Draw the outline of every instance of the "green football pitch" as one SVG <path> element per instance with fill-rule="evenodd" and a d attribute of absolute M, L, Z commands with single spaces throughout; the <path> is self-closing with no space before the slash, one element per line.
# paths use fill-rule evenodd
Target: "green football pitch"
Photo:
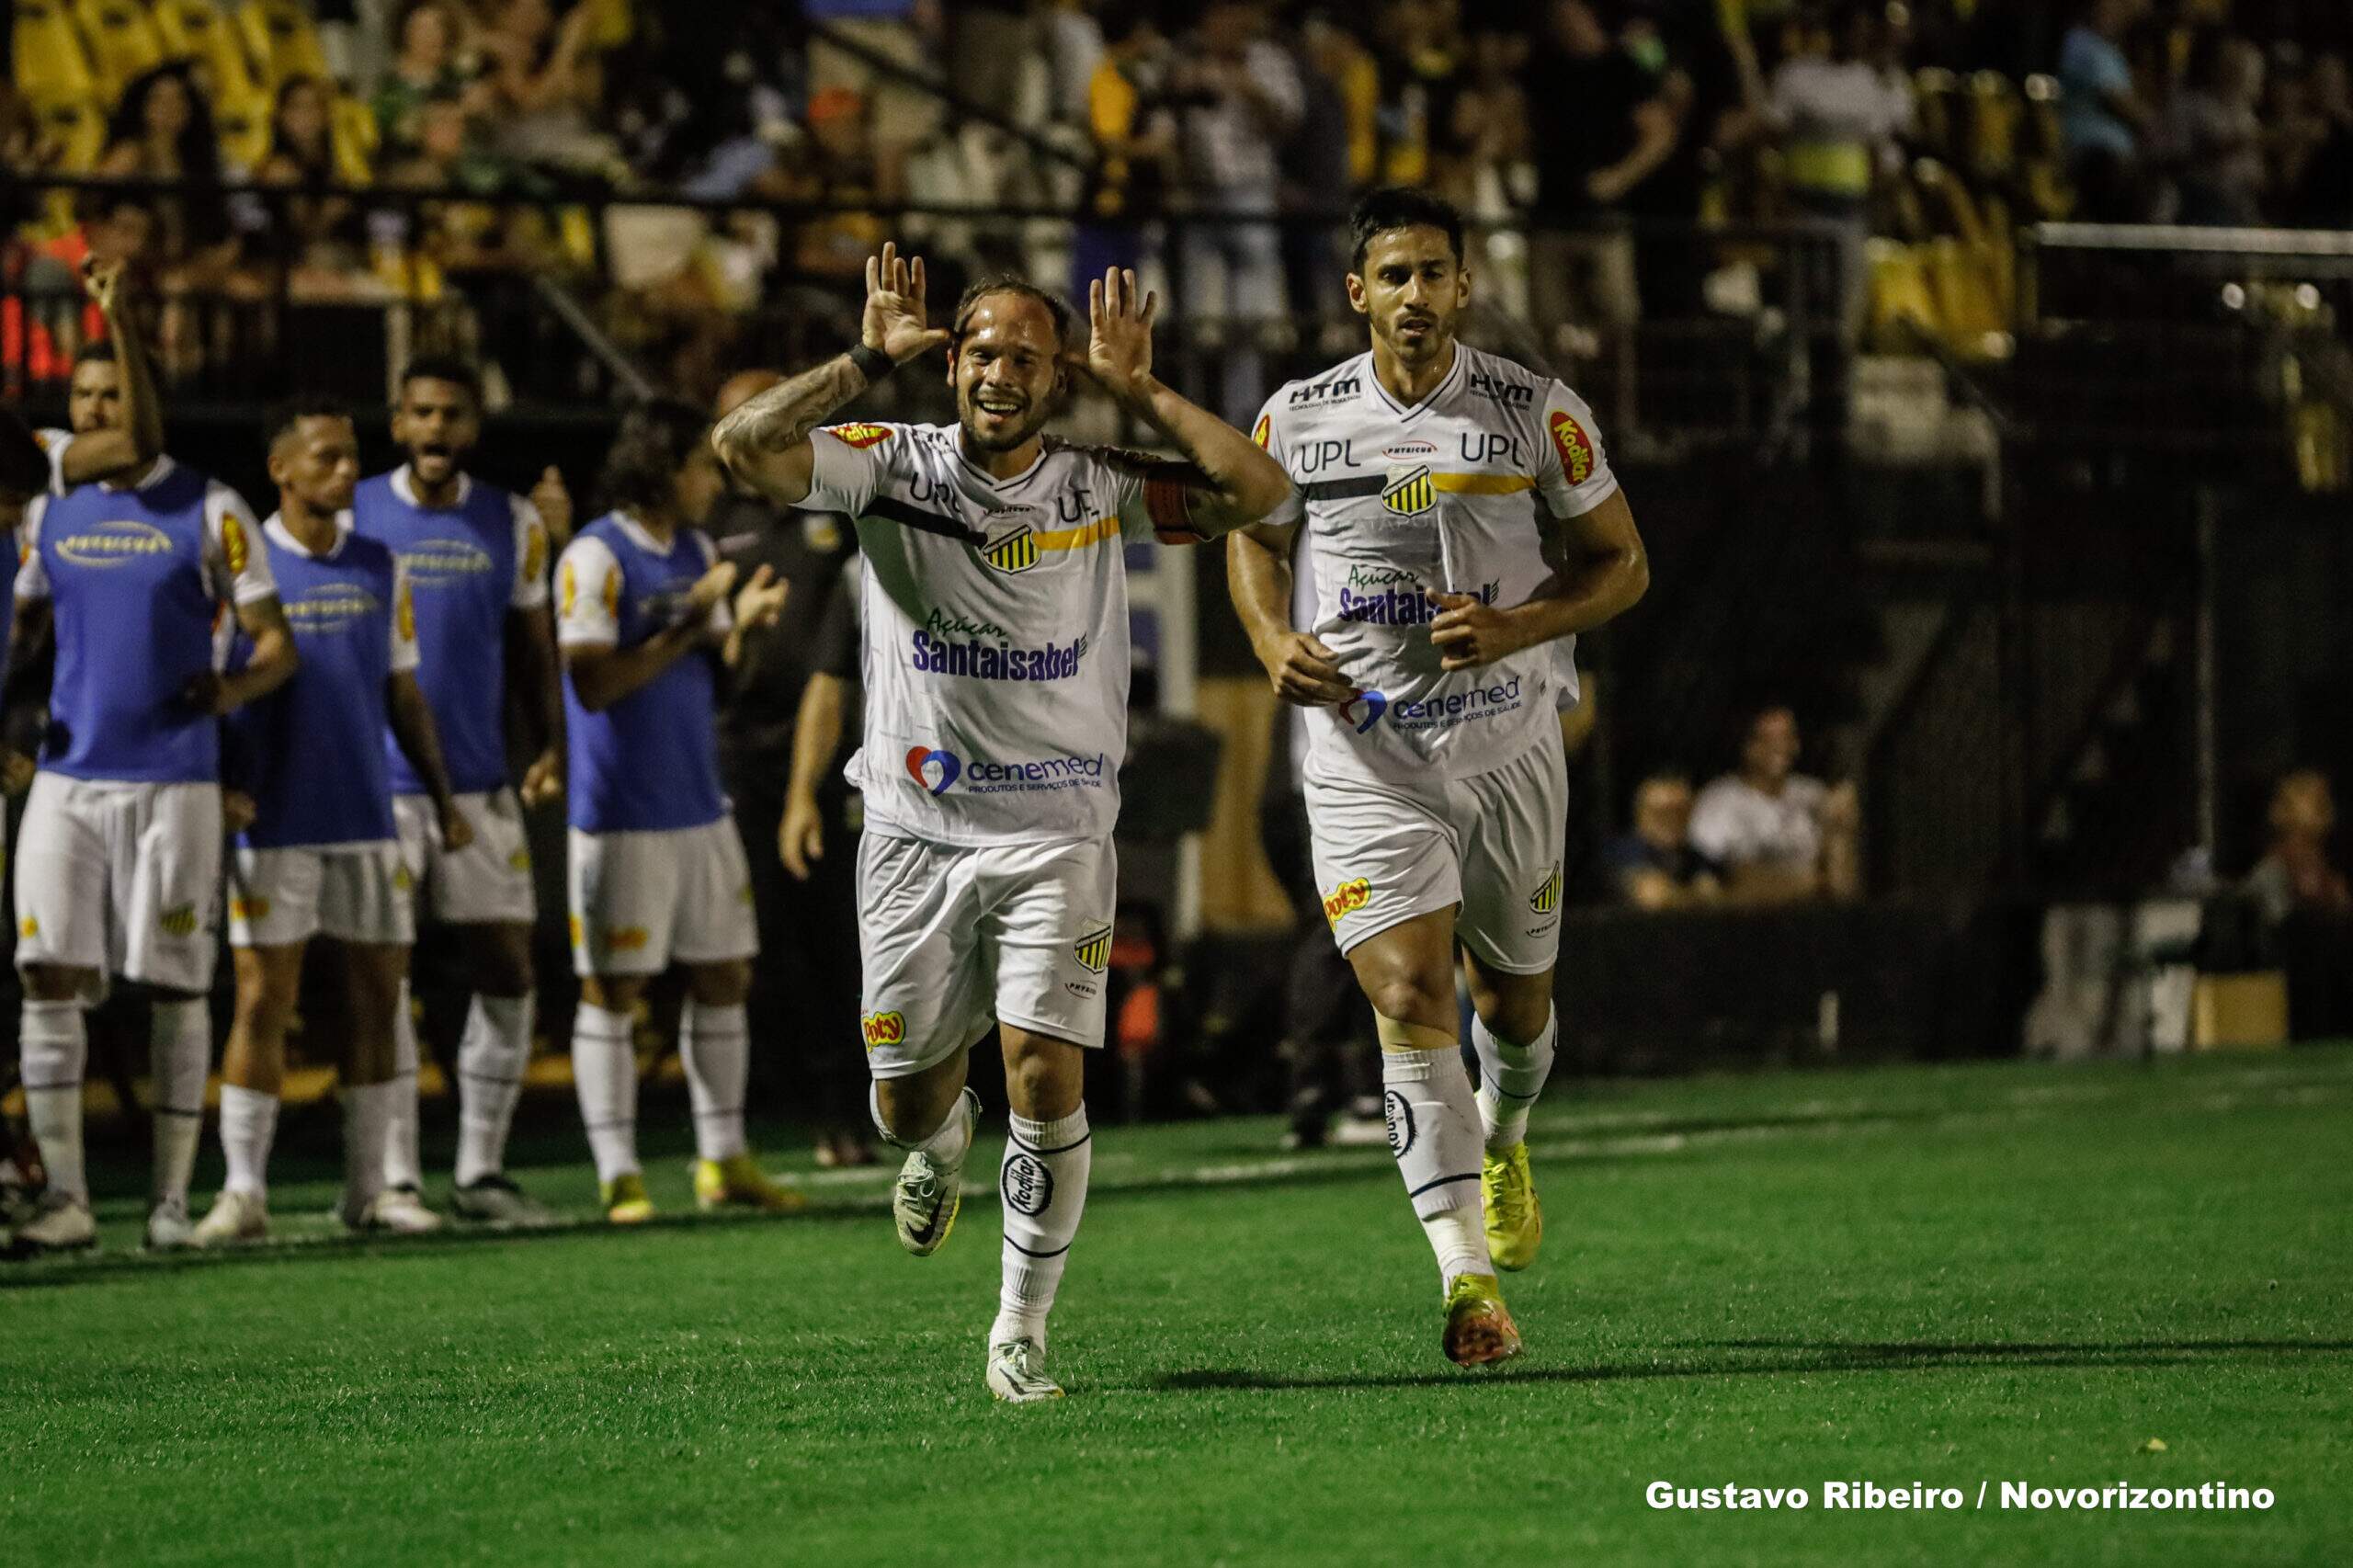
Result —
<path fill-rule="evenodd" d="M 2341 1563 L 2353 1560 L 2353 1050 L 2131 1064 L 1915 1068 L 1554 1087 L 1530 1137 L 1551 1228 L 1539 1267 L 1506 1282 L 1529 1354 L 1502 1369 L 1463 1374 L 1440 1358 L 1434 1268 L 1382 1149 L 1282 1155 L 1268 1119 L 1098 1131 L 1092 1199 L 1054 1324 L 1051 1364 L 1071 1397 L 1022 1410 L 994 1405 L 979 1381 L 998 1269 L 993 1144 L 949 1246 L 916 1262 L 890 1238 L 882 1173 L 811 1173 L 807 1218 L 669 1222 L 625 1234 L 581 1222 L 541 1234 L 353 1245 L 327 1239 L 332 1117 L 289 1121 L 290 1175 L 272 1195 L 286 1243 L 239 1256 L 148 1260 L 136 1254 L 136 1194 L 106 1199 L 101 1256 L 0 1267 L 0 1560 L 9 1563 Z M 2003 1487 L 2232 1486 L 2269 1490 L 2268 1510 L 2179 1513 L 2002 1508 Z M 1650 1484 L 1806 1488 L 1802 1512 L 1662 1512 L 1644 1501 Z M 1959 1488 L 1960 1512 L 1826 1510 L 1830 1482 Z M 592 1184 L 551 1104 L 532 1188 L 584 1206 Z M 681 1148 L 650 1163 L 656 1200 L 689 1211 Z M 654 1104 L 647 1137 L 685 1116 Z"/>

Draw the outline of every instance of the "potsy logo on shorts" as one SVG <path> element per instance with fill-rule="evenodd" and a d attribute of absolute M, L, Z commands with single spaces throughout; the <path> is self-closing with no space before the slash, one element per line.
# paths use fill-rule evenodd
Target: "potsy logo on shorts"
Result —
<path fill-rule="evenodd" d="M 902 1044 L 905 1037 L 905 1025 L 903 1013 L 898 1011 L 866 1013 L 861 1019 L 861 1028 L 866 1048 L 870 1052 L 882 1046 Z"/>
<path fill-rule="evenodd" d="M 908 750 L 904 762 L 910 778 L 928 793 L 938 797 L 961 782 L 965 793 L 982 794 L 1101 787 L 1107 772 L 1106 756 L 1052 757 L 1036 760 L 1001 762 L 984 758 L 963 759 L 949 751 L 918 745 Z"/>
<path fill-rule="evenodd" d="M 1342 882 L 1324 898 L 1324 909 L 1329 924 L 1336 926 L 1345 915 L 1363 907 L 1369 903 L 1370 888 L 1369 879 L 1358 878 Z"/>

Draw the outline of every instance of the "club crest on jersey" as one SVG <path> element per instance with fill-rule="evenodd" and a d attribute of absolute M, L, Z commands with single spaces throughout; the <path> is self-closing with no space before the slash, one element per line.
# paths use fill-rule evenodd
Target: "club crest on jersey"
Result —
<path fill-rule="evenodd" d="M 1353 699 L 1340 708 L 1341 718 L 1359 734 L 1367 733 L 1378 723 L 1387 710 L 1388 700 L 1384 693 L 1375 690 L 1362 691 Z"/>
<path fill-rule="evenodd" d="M 870 423 L 852 423 L 839 426 L 824 427 L 828 434 L 854 449 L 866 449 L 890 438 L 893 432 L 886 426 Z"/>
<path fill-rule="evenodd" d="M 866 1049 L 870 1052 L 882 1046 L 902 1044 L 905 1037 L 905 1025 L 903 1012 L 895 1011 L 866 1013 L 861 1019 L 861 1029 Z"/>
<path fill-rule="evenodd" d="M 1016 1153 L 1004 1164 L 1001 1180 L 1002 1193 L 1006 1205 L 1017 1212 L 1033 1217 L 1042 1212 L 1051 1201 L 1054 1185 L 1053 1174 L 1040 1158 L 1026 1150 Z"/>
<path fill-rule="evenodd" d="M 1437 491 L 1433 476 L 1427 463 L 1392 465 L 1380 498 L 1384 509 L 1392 514 L 1410 517 L 1427 512 L 1435 506 Z"/>
<path fill-rule="evenodd" d="M 1590 437 L 1574 418 L 1564 411 L 1556 410 L 1549 415 L 1548 426 L 1560 457 L 1563 474 L 1572 485 L 1582 484 L 1592 476 L 1596 466 L 1596 452 Z"/>
<path fill-rule="evenodd" d="M 946 750 L 918 746 L 911 749 L 905 756 L 905 768 L 916 785 L 935 796 L 943 795 L 953 785 L 962 770 L 961 759 L 954 754 Z"/>
<path fill-rule="evenodd" d="M 1559 908 L 1561 886 L 1560 869 L 1556 864 L 1529 897 L 1528 903 L 1532 914 L 1546 915 L 1553 913 Z"/>
<path fill-rule="evenodd" d="M 983 520 L 983 541 L 978 548 L 983 558 L 992 569 L 1010 574 L 1026 571 L 1036 565 L 1040 558 L 1037 534 L 1024 508 L 992 513 Z"/>
<path fill-rule="evenodd" d="M 1107 969 L 1111 948 L 1112 927 L 1106 926 L 1080 938 L 1074 946 L 1074 956 L 1082 967 L 1093 973 L 1101 973 Z"/>
<path fill-rule="evenodd" d="M 66 562 L 77 566 L 105 569 L 124 565 L 137 557 L 169 554 L 173 549 L 172 540 L 163 529 L 139 520 L 124 519 L 99 523 L 91 528 L 59 541 L 57 553 Z"/>

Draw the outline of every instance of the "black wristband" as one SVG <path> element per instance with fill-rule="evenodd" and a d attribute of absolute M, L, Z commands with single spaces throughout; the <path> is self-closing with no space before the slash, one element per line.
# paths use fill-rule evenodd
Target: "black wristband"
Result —
<path fill-rule="evenodd" d="M 848 351 L 848 358 L 863 377 L 870 387 L 878 384 L 890 376 L 897 368 L 896 362 L 886 354 L 867 346 L 861 342 Z"/>

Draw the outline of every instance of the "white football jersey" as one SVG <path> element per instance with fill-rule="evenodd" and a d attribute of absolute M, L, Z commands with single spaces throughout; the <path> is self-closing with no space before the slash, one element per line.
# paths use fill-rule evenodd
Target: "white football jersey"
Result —
<path fill-rule="evenodd" d="M 1118 773 L 1126 747 L 1130 640 L 1124 545 L 1154 537 L 1142 459 L 1050 439 L 1031 469 L 1000 482 L 962 456 L 958 426 L 859 423 L 816 431 L 812 491 L 801 506 L 856 518 L 863 556 L 860 610 L 865 732 L 845 774 L 863 793 L 868 829 L 961 846 L 1105 836 L 1118 817 Z"/>
<path fill-rule="evenodd" d="M 1324 778 L 1472 777 L 1511 762 L 1554 728 L 1562 682 L 1574 696 L 1573 639 L 1530 649 L 1479 669 L 1444 673 L 1427 627 L 1441 609 L 1430 594 L 1472 594 L 1506 608 L 1527 602 L 1552 574 L 1543 558 L 1545 518 L 1572 518 L 1597 507 L 1618 490 L 1587 406 L 1561 381 L 1539 377 L 1509 360 L 1458 345 L 1452 369 L 1427 399 L 1410 408 L 1396 403 L 1376 380 L 1370 352 L 1278 391 L 1266 403 L 1252 434 L 1293 480 L 1293 495 L 1267 521 L 1304 523 L 1317 599 L 1312 631 L 1336 653 L 1360 697 L 1345 707 L 1310 710 L 1307 772 Z"/>

